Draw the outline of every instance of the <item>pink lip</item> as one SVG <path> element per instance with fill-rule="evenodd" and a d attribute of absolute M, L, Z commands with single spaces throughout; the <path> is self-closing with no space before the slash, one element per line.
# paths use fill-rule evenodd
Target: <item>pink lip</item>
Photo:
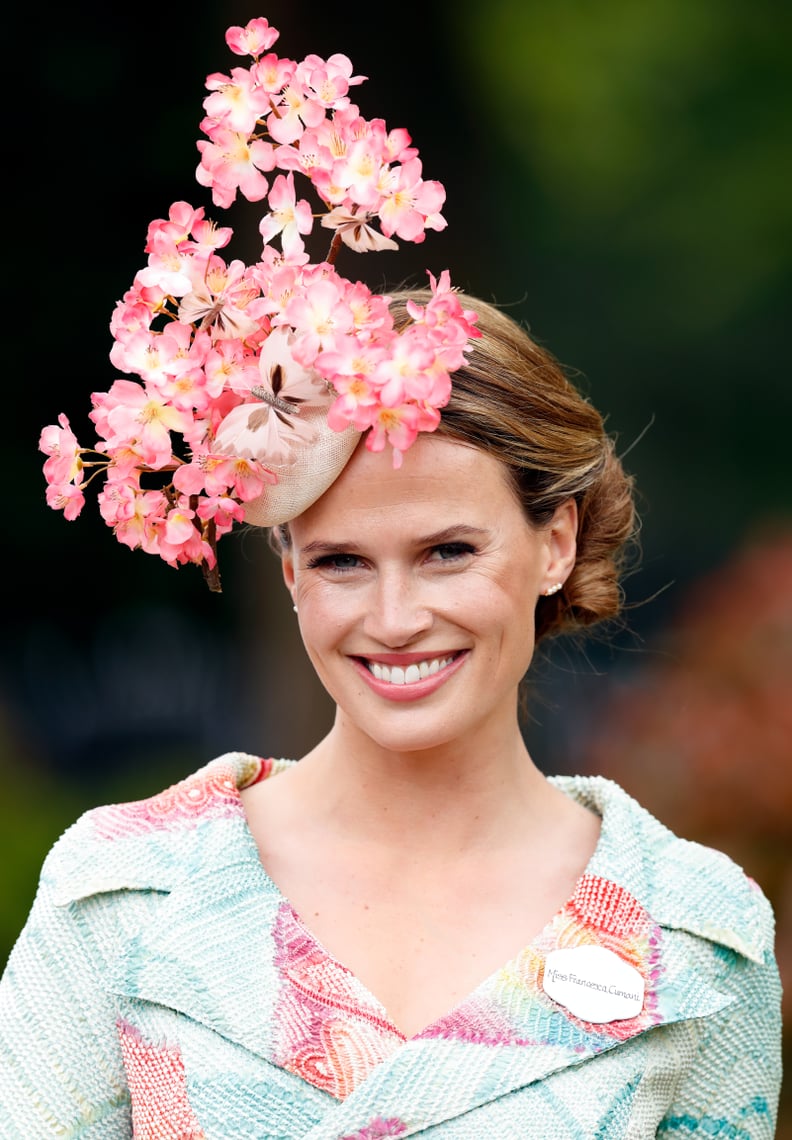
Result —
<path fill-rule="evenodd" d="M 362 660 L 354 657 L 350 659 L 360 675 L 372 691 L 390 701 L 399 703 L 415 701 L 430 695 L 442 686 L 467 660 L 468 650 L 462 650 L 450 664 L 429 677 L 409 684 L 397 685 L 381 681 L 374 677 Z M 366 660 L 388 665 L 406 665 L 429 659 L 425 652 L 420 654 L 391 654 L 367 656 Z M 442 656 L 446 655 L 441 653 L 430 656 Z"/>

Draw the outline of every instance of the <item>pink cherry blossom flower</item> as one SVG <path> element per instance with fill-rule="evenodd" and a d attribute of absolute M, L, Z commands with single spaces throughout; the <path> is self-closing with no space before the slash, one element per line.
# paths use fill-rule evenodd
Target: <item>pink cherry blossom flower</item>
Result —
<path fill-rule="evenodd" d="M 178 375 L 192 366 L 198 353 L 194 350 L 192 330 L 187 324 L 172 321 L 162 333 L 143 329 L 123 343 L 117 342 L 110 355 L 114 363 L 125 371 L 137 375 L 150 384 L 158 386 L 169 377 Z"/>
<path fill-rule="evenodd" d="M 157 546 L 157 522 L 165 517 L 168 504 L 166 496 L 159 490 L 143 492 L 135 479 L 127 479 L 123 481 L 108 479 L 107 486 L 97 495 L 101 514 L 106 523 L 113 527 L 116 539 L 131 549 L 141 548 L 150 553 L 159 553 Z"/>
<path fill-rule="evenodd" d="M 379 405 L 378 392 L 368 379 L 359 375 L 342 376 L 335 377 L 335 386 L 340 395 L 328 411 L 327 420 L 331 430 L 342 431 L 350 425 L 361 431 L 366 430 L 371 424 L 371 410 Z"/>
<path fill-rule="evenodd" d="M 332 383 L 336 390 L 340 391 L 339 385 L 343 385 L 346 390 L 346 381 L 352 377 L 369 378 L 378 389 L 380 384 L 377 374 L 378 368 L 388 357 L 388 349 L 384 340 L 364 337 L 355 330 L 349 334 L 335 336 L 333 348 L 319 353 L 315 361 L 315 368 Z"/>
<path fill-rule="evenodd" d="M 280 168 L 299 170 L 313 181 L 315 187 L 333 183 L 333 172 L 337 164 L 345 159 L 349 145 L 365 127 L 365 121 L 360 118 L 355 107 L 350 106 L 344 111 L 335 111 L 332 117 L 325 117 L 314 127 L 307 127 L 296 141 L 296 146 L 282 145 L 276 148 L 277 162 Z M 343 187 L 339 182 L 338 193 L 343 194 Z"/>
<path fill-rule="evenodd" d="M 151 327 L 153 316 L 151 309 L 139 299 L 135 301 L 122 301 L 117 304 L 111 318 L 110 329 L 113 337 L 122 344 L 140 331 L 147 330 Z M 115 367 L 124 367 L 116 363 Z"/>
<path fill-rule="evenodd" d="M 381 198 L 379 187 L 382 169 L 384 165 L 381 140 L 375 133 L 369 131 L 364 137 L 354 139 L 349 146 L 342 162 L 338 162 L 333 169 L 333 178 L 348 191 L 349 196 L 357 205 L 376 210 Z"/>
<path fill-rule="evenodd" d="M 264 216 L 259 225 L 259 230 L 265 243 L 280 233 L 284 253 L 288 255 L 290 251 L 301 253 L 304 249 L 304 244 L 300 235 L 307 235 L 312 231 L 313 219 L 310 203 L 306 200 L 296 201 L 293 172 L 286 175 L 277 175 L 267 198 L 272 211 Z"/>
<path fill-rule="evenodd" d="M 154 470 L 167 466 L 173 460 L 170 431 L 182 432 L 189 428 L 191 419 L 188 414 L 172 406 L 158 394 L 132 381 L 116 380 L 108 393 L 96 393 L 91 397 L 95 408 L 89 415 L 110 447 L 134 444 L 139 452 L 142 462 Z"/>
<path fill-rule="evenodd" d="M 421 161 L 415 157 L 403 165 L 393 169 L 390 182 L 390 191 L 379 210 L 383 232 L 388 236 L 394 233 L 405 240 L 416 242 L 424 241 L 424 228 L 441 229 L 447 224 L 439 213 L 445 199 L 445 191 L 440 183 L 421 179 Z"/>
<path fill-rule="evenodd" d="M 438 280 L 429 272 L 430 284 L 433 295 L 425 307 L 413 301 L 408 302 L 407 309 L 414 322 L 423 326 L 436 346 L 438 358 L 449 372 L 464 365 L 465 351 L 469 346 L 469 341 L 482 335 L 475 325 L 477 317 L 474 311 L 463 309 L 458 296 L 451 286 L 449 273 L 445 269 Z"/>
<path fill-rule="evenodd" d="M 39 442 L 39 450 L 50 457 L 44 464 L 44 474 L 48 483 L 55 484 L 82 483 L 83 462 L 81 456 L 81 449 L 71 427 L 68 419 L 63 413 L 58 416 L 58 425 L 49 425 L 42 430 Z"/>
<path fill-rule="evenodd" d="M 270 95 L 279 94 L 293 79 L 297 65 L 294 61 L 281 58 L 274 54 L 269 54 L 256 62 L 251 69 L 255 77 L 255 81 L 262 90 Z"/>
<path fill-rule="evenodd" d="M 168 512 L 165 519 L 164 538 L 171 545 L 179 546 L 190 541 L 193 537 L 195 529 L 192 521 L 195 517 L 195 512 L 189 508 L 189 500 L 182 498 L 177 506 Z"/>
<path fill-rule="evenodd" d="M 309 173 L 314 189 L 323 202 L 329 206 L 343 206 L 348 210 L 353 209 L 354 205 L 351 201 L 345 186 L 333 178 L 333 172 L 334 166 L 329 169 L 317 165 Z"/>
<path fill-rule="evenodd" d="M 212 327 L 215 337 L 230 337 L 244 340 L 256 332 L 259 323 L 247 310 L 259 291 L 243 262 L 236 260 L 227 265 L 218 257 L 212 257 L 201 273 L 194 275 L 189 293 L 182 297 L 178 312 L 178 319 L 188 328 L 194 324 L 201 330 Z"/>
<path fill-rule="evenodd" d="M 393 464 L 396 469 L 401 466 L 403 453 L 415 442 L 419 430 L 430 430 L 423 425 L 431 420 L 426 411 L 413 404 L 404 404 L 398 407 L 378 406 L 367 422 L 369 430 L 366 440 L 366 447 L 373 452 L 382 451 L 387 443 L 393 448 Z"/>
<path fill-rule="evenodd" d="M 176 247 L 168 246 L 150 254 L 148 266 L 140 271 L 137 276 L 142 286 L 159 290 L 164 294 L 180 296 L 190 289 L 189 254 L 180 252 Z"/>
<path fill-rule="evenodd" d="M 177 409 L 193 416 L 201 417 L 208 411 L 212 403 L 212 396 L 208 390 L 206 373 L 201 367 L 194 367 L 183 372 L 160 385 L 158 390 L 165 399 Z M 185 440 L 191 431 L 187 426 L 184 432 Z"/>
<path fill-rule="evenodd" d="M 216 556 L 211 546 L 204 539 L 202 534 L 191 522 L 187 522 L 187 515 L 193 513 L 178 508 L 168 514 L 164 521 L 156 525 L 156 544 L 159 555 L 172 566 L 192 562 L 198 564 L 205 562 L 210 568 L 214 565 Z"/>
<path fill-rule="evenodd" d="M 345 291 L 345 299 L 352 313 L 355 330 L 369 338 L 375 335 L 382 346 L 386 346 L 393 327 L 393 318 L 389 308 L 391 297 L 374 293 L 361 281 L 350 284 Z"/>
<path fill-rule="evenodd" d="M 280 313 L 285 307 L 288 301 L 301 286 L 302 274 L 299 266 L 292 261 L 284 259 L 273 246 L 264 246 L 260 263 L 252 269 L 251 273 L 261 290 L 267 313 L 272 314 Z"/>
<path fill-rule="evenodd" d="M 263 51 L 267 50 L 278 40 L 280 32 L 270 26 L 265 18 L 256 18 L 250 20 L 245 27 L 233 26 L 226 31 L 225 39 L 229 47 L 235 54 L 242 55 L 248 54 L 257 57 Z"/>
<path fill-rule="evenodd" d="M 331 165 L 331 159 L 328 153 L 321 148 L 317 140 L 317 132 L 311 129 L 303 131 L 295 146 L 291 145 L 279 145 L 276 149 L 276 164 L 280 170 L 300 172 L 310 178 L 315 167 L 322 169 Z"/>
<path fill-rule="evenodd" d="M 177 467 L 173 477 L 173 486 L 185 496 L 220 497 L 232 495 L 240 501 L 246 501 L 261 494 L 265 485 L 276 482 L 276 476 L 265 465 L 249 458 L 209 452 L 204 449 L 193 456 L 192 461 Z"/>
<path fill-rule="evenodd" d="M 406 330 L 391 342 L 388 354 L 378 363 L 377 378 L 381 386 L 381 400 L 386 407 L 395 407 L 409 400 L 425 400 L 428 396 L 425 374 L 433 367 L 435 359 L 434 351 L 426 338 L 415 334 L 415 326 Z"/>
<path fill-rule="evenodd" d="M 192 461 L 178 466 L 173 475 L 173 487 L 185 496 L 199 496 L 207 491 L 207 464 L 205 463 L 206 455 L 202 454 L 193 457 Z M 228 484 L 217 484 L 214 489 L 215 493 L 219 491 L 227 491 Z"/>
<path fill-rule="evenodd" d="M 411 137 L 405 129 L 399 128 L 388 131 L 382 120 L 373 120 L 370 125 L 372 130 L 381 131 L 384 136 L 382 151 L 384 158 L 390 163 L 405 163 L 418 156 L 418 150 L 410 145 Z"/>
<path fill-rule="evenodd" d="M 164 506 L 168 502 L 160 492 L 150 492 L 149 506 L 143 507 L 143 493 L 140 487 L 138 470 L 121 477 L 116 471 L 109 472 L 107 482 L 98 497 L 101 516 L 108 525 L 114 526 L 122 522 L 127 522 L 138 517 L 145 517 L 153 507 L 151 502 L 162 502 Z"/>
<path fill-rule="evenodd" d="M 214 455 L 210 454 L 202 457 L 201 462 L 205 469 L 206 490 L 208 494 L 221 494 L 229 490 L 243 503 L 258 497 L 267 484 L 275 484 L 277 479 L 273 472 L 255 459 L 242 456 Z"/>
<path fill-rule="evenodd" d="M 318 56 L 313 54 L 307 56 L 297 69 L 296 77 L 311 94 L 314 99 L 327 109 L 342 109 L 349 105 L 347 94 L 349 87 L 364 82 L 366 77 L 362 76 L 352 76 L 352 62 L 343 54 L 334 54 L 325 61 Z"/>
<path fill-rule="evenodd" d="M 212 399 L 218 398 L 225 390 L 242 394 L 249 393 L 259 376 L 258 359 L 253 354 L 246 351 L 242 341 L 238 339 L 225 338 L 216 341 L 208 353 L 204 363 L 207 391 Z"/>
<path fill-rule="evenodd" d="M 129 290 L 123 295 L 122 302 L 129 305 L 137 303 L 145 305 L 153 319 L 167 306 L 168 294 L 157 286 L 145 286 L 140 280 L 140 270 L 136 275 Z"/>
<path fill-rule="evenodd" d="M 151 252 L 159 238 L 163 236 L 173 245 L 179 245 L 187 240 L 194 226 L 204 218 L 204 207 L 194 208 L 187 202 L 179 201 L 172 204 L 169 210 L 168 219 L 155 219 L 149 224 L 145 248 L 145 252 Z"/>
<path fill-rule="evenodd" d="M 221 227 L 211 220 L 207 219 L 197 221 L 192 228 L 191 233 L 194 245 L 195 255 L 210 254 L 226 246 L 233 235 L 232 227 Z"/>
<path fill-rule="evenodd" d="M 84 495 L 81 488 L 71 483 L 51 483 L 46 490 L 46 504 L 53 509 L 63 511 L 66 520 L 72 521 L 78 517 L 85 503 Z"/>
<path fill-rule="evenodd" d="M 232 131 L 249 135 L 255 130 L 257 121 L 269 108 L 270 101 L 269 94 L 257 85 L 255 72 L 244 68 L 233 68 L 230 76 L 217 73 L 207 77 L 206 88 L 212 92 L 204 101 L 204 108 L 209 118 Z"/>
<path fill-rule="evenodd" d="M 294 327 L 299 337 L 291 351 L 300 364 L 310 367 L 320 350 L 333 348 L 335 336 L 348 332 L 352 325 L 352 313 L 344 298 L 343 289 L 335 279 L 328 276 L 315 279 L 300 292 L 290 298 L 283 313 L 283 321 Z"/>
<path fill-rule="evenodd" d="M 187 257 L 211 253 L 228 244 L 233 232 L 230 227 L 221 227 L 211 220 L 205 218 L 203 207 L 195 209 L 189 203 L 178 201 L 170 207 L 168 219 L 156 219 L 149 224 L 145 249 L 146 254 L 156 253 L 164 256 L 169 253 Z"/>
<path fill-rule="evenodd" d="M 283 144 L 294 143 L 306 127 L 315 127 L 325 118 L 325 110 L 319 102 L 311 99 L 298 82 L 296 76 L 283 90 L 277 107 L 269 116 L 266 121 L 270 136 L 277 142 Z"/>
<path fill-rule="evenodd" d="M 213 202 L 217 205 L 226 208 L 233 204 L 238 188 L 246 199 L 252 202 L 258 201 L 265 197 L 268 187 L 267 180 L 262 172 L 273 170 L 275 163 L 272 144 L 261 140 L 250 140 L 247 135 L 229 130 L 223 127 L 214 127 L 210 141 L 199 140 L 197 146 L 201 154 L 201 160 L 196 171 L 197 181 L 202 185 L 211 188 Z"/>
<path fill-rule="evenodd" d="M 218 528 L 227 534 L 232 528 L 234 522 L 243 522 L 245 517 L 244 506 L 227 495 L 216 495 L 214 496 L 205 496 L 198 505 L 197 514 L 202 520 L 214 519 Z"/>
<path fill-rule="evenodd" d="M 109 458 L 107 469 L 108 479 L 121 481 L 133 478 L 138 479 L 143 465 L 139 451 L 132 442 L 107 448 L 105 453 Z"/>

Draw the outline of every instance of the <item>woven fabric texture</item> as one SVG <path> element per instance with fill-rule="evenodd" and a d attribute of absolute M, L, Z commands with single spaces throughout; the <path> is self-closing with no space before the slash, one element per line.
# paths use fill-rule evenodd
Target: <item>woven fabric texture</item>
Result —
<path fill-rule="evenodd" d="M 554 778 L 554 784 L 603 816 L 601 838 L 573 896 L 535 939 L 445 1016 L 408 1041 L 358 979 L 325 951 L 262 868 L 238 789 L 276 774 L 290 764 L 231 752 L 152 799 L 90 810 L 63 835 L 44 863 L 37 899 L 0 983 L 0 1136 L 5 1140 L 129 1140 L 372 1140 L 420 1135 L 443 1140 L 632 1140 L 660 1136 L 768 1140 L 773 1136 L 780 1075 L 780 987 L 772 951 L 773 915 L 760 889 L 723 855 L 677 838 L 613 783 L 600 777 Z M 551 952 L 583 946 L 603 947 L 639 973 L 646 995 L 637 1016 L 590 1024 L 548 996 L 543 987 L 544 963 Z"/>
<path fill-rule="evenodd" d="M 297 461 L 288 464 L 269 466 L 277 477 L 277 483 L 265 485 L 261 495 L 244 505 L 245 520 L 248 524 L 263 527 L 276 526 L 294 519 L 312 504 L 330 487 L 350 458 L 361 439 L 361 434 L 351 427 L 341 432 L 332 431 L 327 424 L 325 408 L 315 409 L 309 406 L 302 410 L 301 420 L 312 427 L 316 433 L 308 446 L 295 444 L 299 456 Z"/>

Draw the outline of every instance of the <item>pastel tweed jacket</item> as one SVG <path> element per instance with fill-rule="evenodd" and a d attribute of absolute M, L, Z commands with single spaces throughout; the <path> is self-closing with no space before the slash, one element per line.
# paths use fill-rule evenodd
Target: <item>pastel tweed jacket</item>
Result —
<path fill-rule="evenodd" d="M 91 810 L 66 832 L 47 858 L 31 916 L 10 959 L 0 990 L 0 1136 L 5 1140 L 78 1137 L 82 1140 L 371 1140 L 421 1135 L 437 1140 L 620 1140 L 660 1137 L 772 1138 L 780 1069 L 780 988 L 773 958 L 771 910 L 757 887 L 723 855 L 676 838 L 613 783 L 600 778 L 555 778 L 555 784 L 603 817 L 600 841 L 571 899 L 525 949 L 438 1021 L 407 1041 L 372 994 L 320 945 L 264 871 L 244 815 L 238 789 L 280 771 L 288 764 L 236 753 L 221 757 L 174 787 L 146 801 Z M 641 973 L 646 995 L 638 1014 L 606 1023 L 587 1023 L 545 992 L 543 972 L 548 953 L 577 946 L 603 946 Z"/>

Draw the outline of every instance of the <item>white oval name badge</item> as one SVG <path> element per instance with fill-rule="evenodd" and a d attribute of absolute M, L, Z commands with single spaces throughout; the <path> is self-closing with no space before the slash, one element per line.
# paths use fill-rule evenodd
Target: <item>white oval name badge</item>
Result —
<path fill-rule="evenodd" d="M 587 945 L 553 951 L 547 955 L 544 968 L 543 988 L 550 998 L 562 1005 L 581 1020 L 597 1024 L 631 1018 L 639 1014 L 643 1007 L 645 988 L 641 974 L 612 951 L 601 946 Z"/>

